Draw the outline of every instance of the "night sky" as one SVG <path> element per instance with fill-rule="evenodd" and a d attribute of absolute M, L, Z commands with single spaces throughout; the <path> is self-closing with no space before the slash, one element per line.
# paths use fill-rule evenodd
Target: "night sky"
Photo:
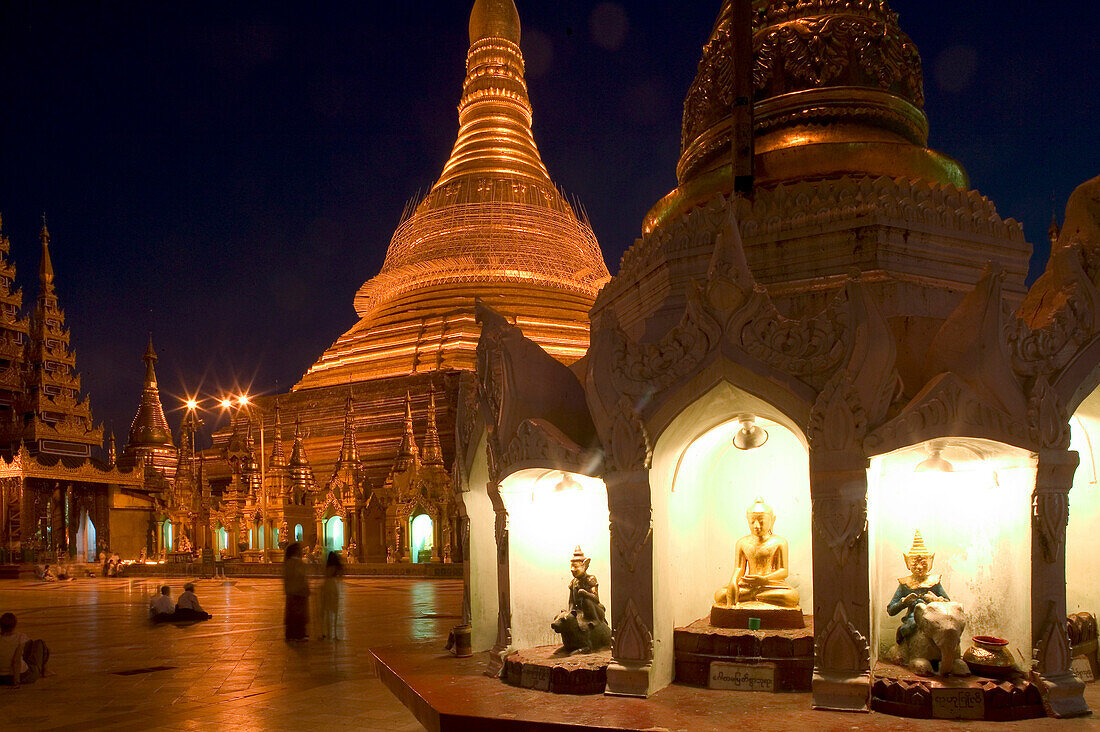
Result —
<path fill-rule="evenodd" d="M 254 391 L 287 390 L 333 340 L 357 321 L 351 302 L 357 287 L 377 272 L 405 202 L 434 183 L 454 141 L 467 45 L 468 1 L 381 3 L 66 2 L 8 0 L 0 4 L 0 205 L 26 301 L 36 293 L 40 213 L 47 212 L 58 291 L 95 415 L 123 441 L 140 396 L 144 342 L 151 330 L 159 354 L 161 391 L 175 429 L 179 399 L 188 391 L 210 397 L 250 384 Z M 1059 217 L 1074 186 L 1100 172 L 1096 26 L 1064 4 L 896 0 L 892 4 L 923 56 L 931 146 L 960 160 L 976 189 L 994 200 L 1002 216 L 1020 219 L 1042 267 L 1053 198 Z M 518 0 L 536 140 L 552 178 L 586 208 L 613 275 L 651 205 L 675 186 L 682 102 L 720 4 L 718 0 L 610 3 Z"/>

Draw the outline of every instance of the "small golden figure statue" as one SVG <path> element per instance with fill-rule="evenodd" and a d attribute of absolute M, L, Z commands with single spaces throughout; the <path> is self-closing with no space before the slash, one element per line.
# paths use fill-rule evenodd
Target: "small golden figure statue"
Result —
<path fill-rule="evenodd" d="M 788 542 L 782 537 L 772 533 L 775 518 L 774 511 L 760 497 L 747 509 L 746 516 L 751 533 L 736 541 L 736 567 L 729 584 L 716 592 L 711 614 L 711 623 L 717 627 L 750 627 L 749 617 L 760 620 L 759 628 L 800 628 L 804 626 L 798 591 L 787 583 L 789 551 Z"/>

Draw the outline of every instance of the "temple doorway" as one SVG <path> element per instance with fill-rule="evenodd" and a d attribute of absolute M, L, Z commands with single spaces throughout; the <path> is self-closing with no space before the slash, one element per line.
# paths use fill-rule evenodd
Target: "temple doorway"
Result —
<path fill-rule="evenodd" d="M 340 517 L 334 515 L 325 521 L 324 526 L 324 546 L 329 551 L 341 551 L 344 547 L 344 522 Z"/>
<path fill-rule="evenodd" d="M 1003 638 L 1030 659 L 1031 639 L 1031 499 L 1036 477 L 1035 458 L 1027 451 L 987 440 L 959 438 L 929 441 L 872 458 L 868 474 L 868 520 L 871 611 L 872 663 L 892 647 L 903 613 L 891 618 L 885 609 L 899 587 L 899 579 L 910 576 L 903 554 L 926 552 L 934 553 L 930 576 L 940 575 L 942 586 L 951 600 L 961 603 L 966 621 L 964 636 L 987 635 Z"/>
<path fill-rule="evenodd" d="M 301 524 L 296 524 L 294 530 L 294 541 L 298 542 L 302 541 L 304 536 L 303 527 Z"/>
<path fill-rule="evenodd" d="M 228 551 L 228 531 L 219 523 L 216 530 L 216 544 L 219 551 Z"/>
<path fill-rule="evenodd" d="M 508 513 L 508 538 L 512 642 L 517 649 L 561 643 L 560 637 L 549 627 L 558 613 L 569 608 L 570 561 L 577 546 L 591 561 L 589 571 L 600 583 L 600 601 L 606 607 L 610 619 L 611 597 L 610 567 L 611 561 L 609 518 L 606 487 L 602 480 L 571 472 L 533 468 L 519 471 L 506 477 L 500 487 L 500 493 Z"/>
<path fill-rule="evenodd" d="M 167 552 L 173 550 L 173 528 L 172 523 L 169 519 L 165 519 L 161 526 L 161 550 Z"/>
<path fill-rule="evenodd" d="M 96 561 L 96 529 L 86 510 L 82 510 L 77 533 L 77 561 L 82 562 L 92 562 Z"/>
<path fill-rule="evenodd" d="M 415 563 L 430 562 L 432 549 L 434 545 L 434 528 L 432 518 L 427 513 L 419 513 L 412 518 L 410 524 L 410 547 L 411 561 Z"/>

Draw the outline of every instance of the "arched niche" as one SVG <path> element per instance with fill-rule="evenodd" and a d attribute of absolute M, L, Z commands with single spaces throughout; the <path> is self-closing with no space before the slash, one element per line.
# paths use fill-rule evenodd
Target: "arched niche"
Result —
<path fill-rule="evenodd" d="M 762 399 L 723 381 L 683 408 L 655 441 L 650 479 L 653 514 L 655 675 L 657 688 L 668 684 L 673 678 L 673 629 L 708 616 L 716 591 L 728 583 L 734 570 L 736 540 L 749 533 L 745 510 L 760 496 L 777 514 L 773 531 L 789 543 L 789 583 L 798 589 L 804 613 L 812 608 L 812 562 L 810 528 L 809 462 L 805 438 L 793 421 Z M 769 432 L 766 444 L 748 451 L 735 448 L 732 440 L 740 427 L 737 417 L 747 414 L 755 416 L 757 425 Z"/>
<path fill-rule="evenodd" d="M 967 622 L 961 645 L 965 650 L 972 635 L 990 635 L 1004 638 L 1029 660 L 1031 644 L 1031 500 L 1036 478 L 1036 460 L 1030 452 L 1001 443 L 980 439 L 950 437 L 928 441 L 871 458 L 868 474 L 868 523 L 871 609 L 872 663 L 892 646 L 903 613 L 891 618 L 885 609 L 904 577 L 910 576 L 902 555 L 912 547 L 915 531 L 920 530 L 927 549 L 935 554 L 931 575 L 939 574 L 949 598 L 962 604 Z M 950 463 L 949 473 L 937 468 L 936 456 Z"/>
<path fill-rule="evenodd" d="M 1100 485 L 1098 481 L 1098 467 L 1100 463 L 1100 387 L 1084 399 L 1070 420 L 1071 438 L 1071 449 L 1078 452 L 1080 461 L 1074 475 L 1072 488 L 1069 495 L 1070 511 L 1066 537 L 1066 597 L 1068 613 L 1087 612 L 1100 615 L 1100 533 Z"/>
<path fill-rule="evenodd" d="M 495 537 L 495 511 L 488 494 L 489 478 L 487 452 L 487 434 L 482 428 L 460 498 L 469 521 L 469 534 L 466 540 L 469 555 L 464 573 L 468 585 L 472 648 L 476 653 L 490 649 L 496 641 L 499 605 L 497 575 L 497 549 Z"/>
<path fill-rule="evenodd" d="M 508 548 L 512 645 L 519 649 L 560 643 L 560 637 L 549 627 L 559 612 L 568 609 L 568 588 L 571 580 L 570 561 L 577 545 L 591 560 L 589 571 L 600 583 L 600 600 L 607 607 L 611 606 L 609 514 L 606 489 L 603 480 L 561 470 L 528 468 L 509 475 L 501 482 L 500 493 L 508 513 Z"/>
<path fill-rule="evenodd" d="M 338 515 L 332 515 L 324 521 L 324 540 L 325 548 L 329 551 L 343 551 L 345 540 L 345 528 L 343 519 Z"/>
<path fill-rule="evenodd" d="M 421 509 L 417 509 L 410 518 L 409 535 L 410 556 L 413 563 L 429 562 L 432 548 L 434 544 L 434 523 L 431 516 Z"/>

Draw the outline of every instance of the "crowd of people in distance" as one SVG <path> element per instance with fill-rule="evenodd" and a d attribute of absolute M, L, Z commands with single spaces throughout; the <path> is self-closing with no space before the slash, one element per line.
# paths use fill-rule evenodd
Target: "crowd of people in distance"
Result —
<path fill-rule="evenodd" d="M 199 621 L 211 619 L 212 615 L 204 611 L 198 601 L 193 583 L 188 582 L 184 586 L 184 590 L 174 604 L 171 599 L 171 590 L 169 585 L 160 586 L 159 594 L 155 595 L 150 602 L 150 617 L 154 623 L 185 621 Z"/>

